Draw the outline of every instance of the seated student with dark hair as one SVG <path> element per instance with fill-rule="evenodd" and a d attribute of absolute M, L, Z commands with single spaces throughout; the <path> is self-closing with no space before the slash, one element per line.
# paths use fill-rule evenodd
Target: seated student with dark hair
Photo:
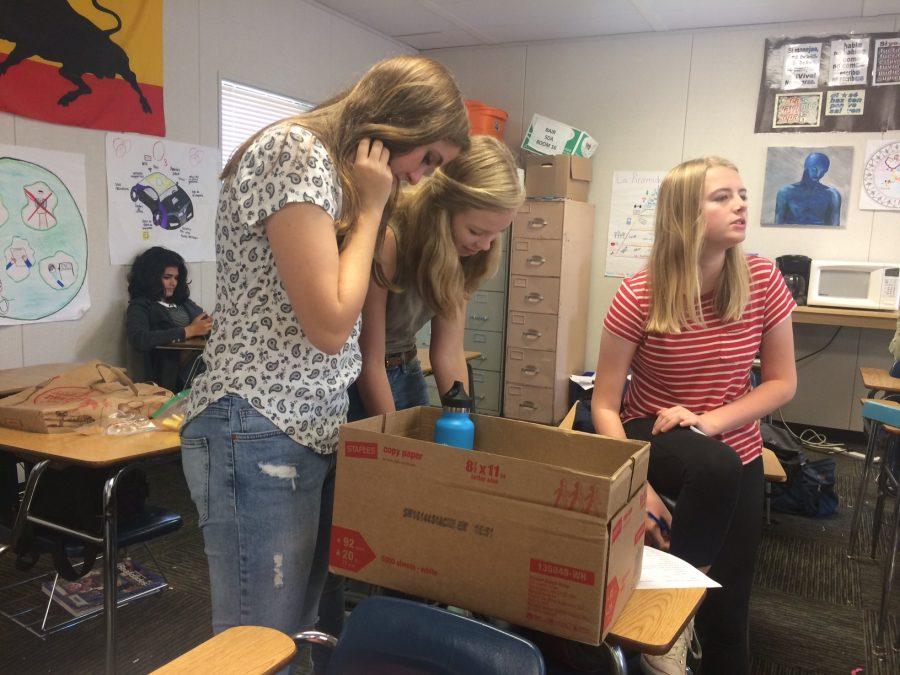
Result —
<path fill-rule="evenodd" d="M 159 346 L 209 334 L 212 327 L 212 317 L 189 298 L 189 286 L 187 270 L 183 258 L 177 253 L 162 247 L 152 247 L 136 257 L 128 277 L 128 291 L 130 299 L 126 314 L 126 330 L 129 343 L 144 356 L 145 377 L 177 393 L 187 386 L 195 360 L 199 357 L 201 351 L 159 350 Z"/>

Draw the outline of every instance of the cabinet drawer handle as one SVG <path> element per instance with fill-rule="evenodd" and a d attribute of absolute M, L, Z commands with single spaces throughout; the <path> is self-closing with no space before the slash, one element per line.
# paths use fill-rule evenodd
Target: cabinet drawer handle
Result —
<path fill-rule="evenodd" d="M 485 322 L 489 320 L 489 316 L 485 315 L 482 315 L 472 314 L 469 319 Z"/>
<path fill-rule="evenodd" d="M 519 403 L 519 407 L 527 410 L 534 411 L 538 409 L 534 403 L 530 401 L 524 401 Z"/>
<path fill-rule="evenodd" d="M 528 376 L 535 376 L 540 372 L 540 368 L 530 365 L 525 367 L 521 368 L 521 374 Z"/>
<path fill-rule="evenodd" d="M 529 340 L 536 340 L 542 338 L 542 332 L 534 329 L 528 329 L 530 330 L 523 331 L 522 335 L 524 339 Z"/>
<path fill-rule="evenodd" d="M 528 221 L 528 227 L 534 229 L 541 229 L 547 225 L 547 220 L 543 218 L 533 218 Z"/>
<path fill-rule="evenodd" d="M 483 354 L 482 354 L 476 359 L 478 360 L 483 362 L 483 361 L 487 360 L 487 356 Z"/>
<path fill-rule="evenodd" d="M 486 397 L 487 396 L 483 394 L 481 395 L 476 395 L 475 397 L 476 401 L 480 402 L 484 400 Z"/>
<path fill-rule="evenodd" d="M 529 303 L 533 303 L 534 304 L 542 302 L 544 298 L 543 294 L 537 292 L 533 292 L 525 295 L 525 301 Z"/>
<path fill-rule="evenodd" d="M 547 259 L 545 257 L 538 255 L 534 255 L 529 257 L 526 261 L 528 265 L 533 266 L 540 266 L 546 263 Z"/>

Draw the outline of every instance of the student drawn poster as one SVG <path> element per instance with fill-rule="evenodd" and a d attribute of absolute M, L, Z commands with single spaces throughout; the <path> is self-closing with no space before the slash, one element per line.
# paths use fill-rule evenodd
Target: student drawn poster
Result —
<path fill-rule="evenodd" d="M 895 85 L 900 84 L 900 37 L 876 39 L 872 82 L 873 86 Z"/>
<path fill-rule="evenodd" d="M 825 114 L 829 116 L 856 115 L 864 115 L 866 89 L 859 89 L 857 90 L 836 90 L 828 92 Z"/>
<path fill-rule="evenodd" d="M 612 277 L 627 277 L 633 275 L 646 265 L 654 239 L 654 231 L 657 199 L 659 187 L 666 171 L 616 171 L 613 175 L 605 275 Z"/>
<path fill-rule="evenodd" d="M 91 307 L 87 279 L 88 248 L 86 229 L 86 198 L 84 156 L 15 146 L 0 146 L 0 274 L 0 326 L 79 319 Z"/>
<path fill-rule="evenodd" d="M 877 140 L 867 142 L 866 159 L 863 171 L 863 187 L 861 191 L 859 208 L 866 210 L 900 210 L 900 140 L 888 141 Z"/>
<path fill-rule="evenodd" d="M 828 87 L 834 87 L 861 85 L 866 85 L 866 73 L 868 65 L 869 37 L 855 37 L 850 39 L 839 39 L 830 41 L 831 59 L 831 66 L 828 76 Z"/>
<path fill-rule="evenodd" d="M 808 127 L 818 127 L 820 123 L 821 113 L 822 91 L 808 94 L 777 94 L 776 98 L 772 124 L 772 129 L 785 128 Z"/>
<path fill-rule="evenodd" d="M 817 43 L 790 44 L 786 46 L 783 65 L 783 78 L 782 89 L 787 90 L 810 88 L 815 88 L 818 82 L 822 48 L 822 43 Z"/>
<path fill-rule="evenodd" d="M 215 260 L 214 225 L 218 193 L 219 152 L 217 148 L 177 142 L 148 136 L 111 133 L 106 138 L 110 260 L 112 264 L 130 264 L 136 255 L 152 246 L 162 246 L 178 252 L 187 262 L 210 261 Z"/>
<path fill-rule="evenodd" d="M 846 226 L 853 160 L 853 147 L 769 147 L 767 153 L 761 220 L 761 226 L 807 227 L 812 226 L 837 228 Z"/>

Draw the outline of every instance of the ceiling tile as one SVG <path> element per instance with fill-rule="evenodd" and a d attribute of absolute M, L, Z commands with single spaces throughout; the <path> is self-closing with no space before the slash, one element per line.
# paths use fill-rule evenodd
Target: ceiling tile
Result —
<path fill-rule="evenodd" d="M 641 0 L 641 4 L 660 18 L 668 30 L 683 30 L 696 28 L 750 25 L 861 16 L 863 0 L 736 0 L 727 4 L 717 0 L 694 0 L 674 3 L 668 0 Z"/>
<path fill-rule="evenodd" d="M 483 44 L 481 40 L 464 30 L 456 30 L 433 33 L 426 33 L 413 36 L 406 36 L 402 38 L 403 42 L 416 49 L 423 50 L 459 47 L 479 45 Z"/>
<path fill-rule="evenodd" d="M 900 14 L 900 0 L 865 0 L 863 4 L 863 16 L 876 16 L 888 14 Z"/>
<path fill-rule="evenodd" d="M 351 18 L 382 33 L 393 37 L 458 29 L 455 24 L 429 9 L 417 0 L 317 0 L 320 4 Z"/>

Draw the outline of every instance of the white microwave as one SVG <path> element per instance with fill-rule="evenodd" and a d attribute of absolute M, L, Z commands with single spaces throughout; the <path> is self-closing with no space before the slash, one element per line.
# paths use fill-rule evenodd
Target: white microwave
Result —
<path fill-rule="evenodd" d="M 811 260 L 807 305 L 878 310 L 897 310 L 900 303 L 900 263 L 822 260 Z"/>

